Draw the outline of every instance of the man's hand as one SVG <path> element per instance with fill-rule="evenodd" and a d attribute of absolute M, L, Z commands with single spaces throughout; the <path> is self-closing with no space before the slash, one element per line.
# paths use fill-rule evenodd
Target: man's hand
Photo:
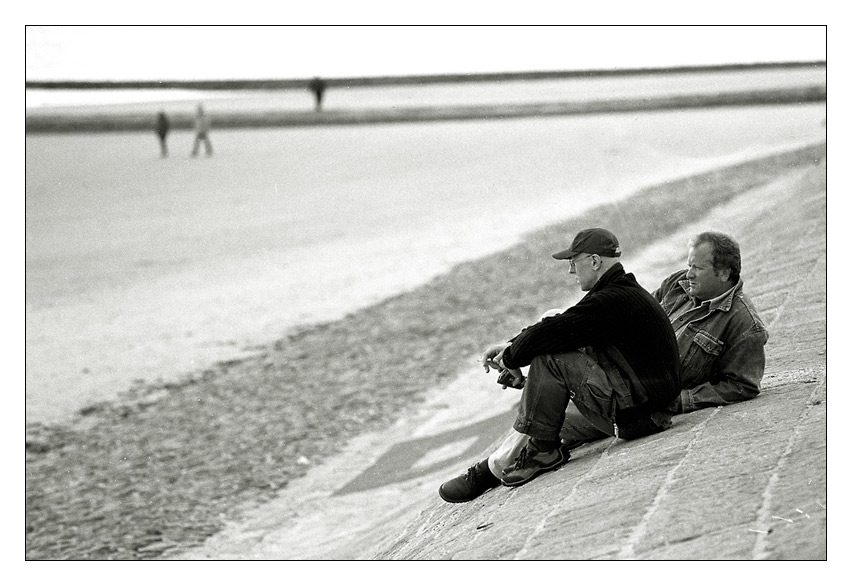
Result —
<path fill-rule="evenodd" d="M 482 359 L 482 364 L 487 374 L 492 367 L 500 371 L 504 368 L 500 363 L 503 357 L 504 350 L 511 344 L 509 343 L 491 345 L 483 354 Z"/>
<path fill-rule="evenodd" d="M 509 385 L 517 389 L 524 379 L 523 375 L 520 369 L 508 369 L 502 363 L 503 356 L 505 349 L 511 345 L 511 343 L 503 343 L 490 346 L 483 354 L 482 363 L 486 373 L 490 372 L 491 367 L 495 369 L 501 374 L 501 378 L 497 380 L 505 390 Z M 507 371 L 513 379 L 507 380 L 502 376 Z"/>

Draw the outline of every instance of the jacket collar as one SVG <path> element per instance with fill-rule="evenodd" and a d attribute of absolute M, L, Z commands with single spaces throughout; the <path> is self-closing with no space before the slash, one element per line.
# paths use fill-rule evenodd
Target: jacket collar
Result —
<path fill-rule="evenodd" d="M 717 310 L 728 312 L 731 309 L 734 299 L 741 291 L 743 287 L 743 281 L 741 277 L 735 286 L 716 298 L 704 302 L 700 302 L 689 295 L 689 285 L 687 279 L 679 280 L 678 283 L 688 297 L 692 300 L 696 307 L 708 302 L 710 311 Z"/>
<path fill-rule="evenodd" d="M 625 275 L 624 269 L 621 263 L 619 262 L 611 267 L 603 274 L 595 285 L 590 289 L 589 293 L 597 292 L 615 280 Z"/>

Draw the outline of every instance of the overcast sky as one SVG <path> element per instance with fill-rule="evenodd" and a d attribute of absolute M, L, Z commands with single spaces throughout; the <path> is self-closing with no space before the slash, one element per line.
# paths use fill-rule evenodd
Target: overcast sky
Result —
<path fill-rule="evenodd" d="M 151 26 L 26 27 L 26 78 L 31 79 L 194 79 L 331 77 L 608 68 L 656 67 L 656 66 L 826 60 L 826 29 L 822 26 L 553 26 L 545 27 L 503 26 L 438 27 L 422 26 L 286 26 L 282 27 L 202 26 Z"/>

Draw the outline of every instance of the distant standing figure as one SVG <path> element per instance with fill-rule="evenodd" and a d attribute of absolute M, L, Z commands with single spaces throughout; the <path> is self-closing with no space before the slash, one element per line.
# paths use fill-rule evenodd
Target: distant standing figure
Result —
<path fill-rule="evenodd" d="M 161 157 L 165 158 L 168 156 L 167 137 L 170 127 L 169 120 L 165 112 L 161 111 L 157 114 L 156 127 L 156 132 L 159 140 L 161 151 Z"/>
<path fill-rule="evenodd" d="M 212 145 L 208 136 L 211 126 L 210 121 L 203 108 L 202 104 L 199 104 L 197 108 L 194 125 L 195 132 L 195 136 L 192 154 L 193 157 L 197 156 L 200 143 L 204 141 L 207 157 L 212 156 L 213 152 Z"/>
<path fill-rule="evenodd" d="M 326 82 L 320 78 L 317 77 L 312 80 L 309 85 L 310 90 L 314 93 L 316 101 L 316 111 L 320 111 L 322 108 L 322 101 L 324 92 L 326 88 Z"/>

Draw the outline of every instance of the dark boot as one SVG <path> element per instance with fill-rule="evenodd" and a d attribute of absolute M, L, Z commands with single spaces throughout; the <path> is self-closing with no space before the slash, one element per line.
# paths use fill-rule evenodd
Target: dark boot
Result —
<path fill-rule="evenodd" d="M 467 472 L 442 484 L 439 490 L 439 494 L 444 501 L 455 503 L 468 502 L 478 497 L 490 489 L 500 485 L 500 480 L 491 473 L 487 459 L 469 468 Z"/>

